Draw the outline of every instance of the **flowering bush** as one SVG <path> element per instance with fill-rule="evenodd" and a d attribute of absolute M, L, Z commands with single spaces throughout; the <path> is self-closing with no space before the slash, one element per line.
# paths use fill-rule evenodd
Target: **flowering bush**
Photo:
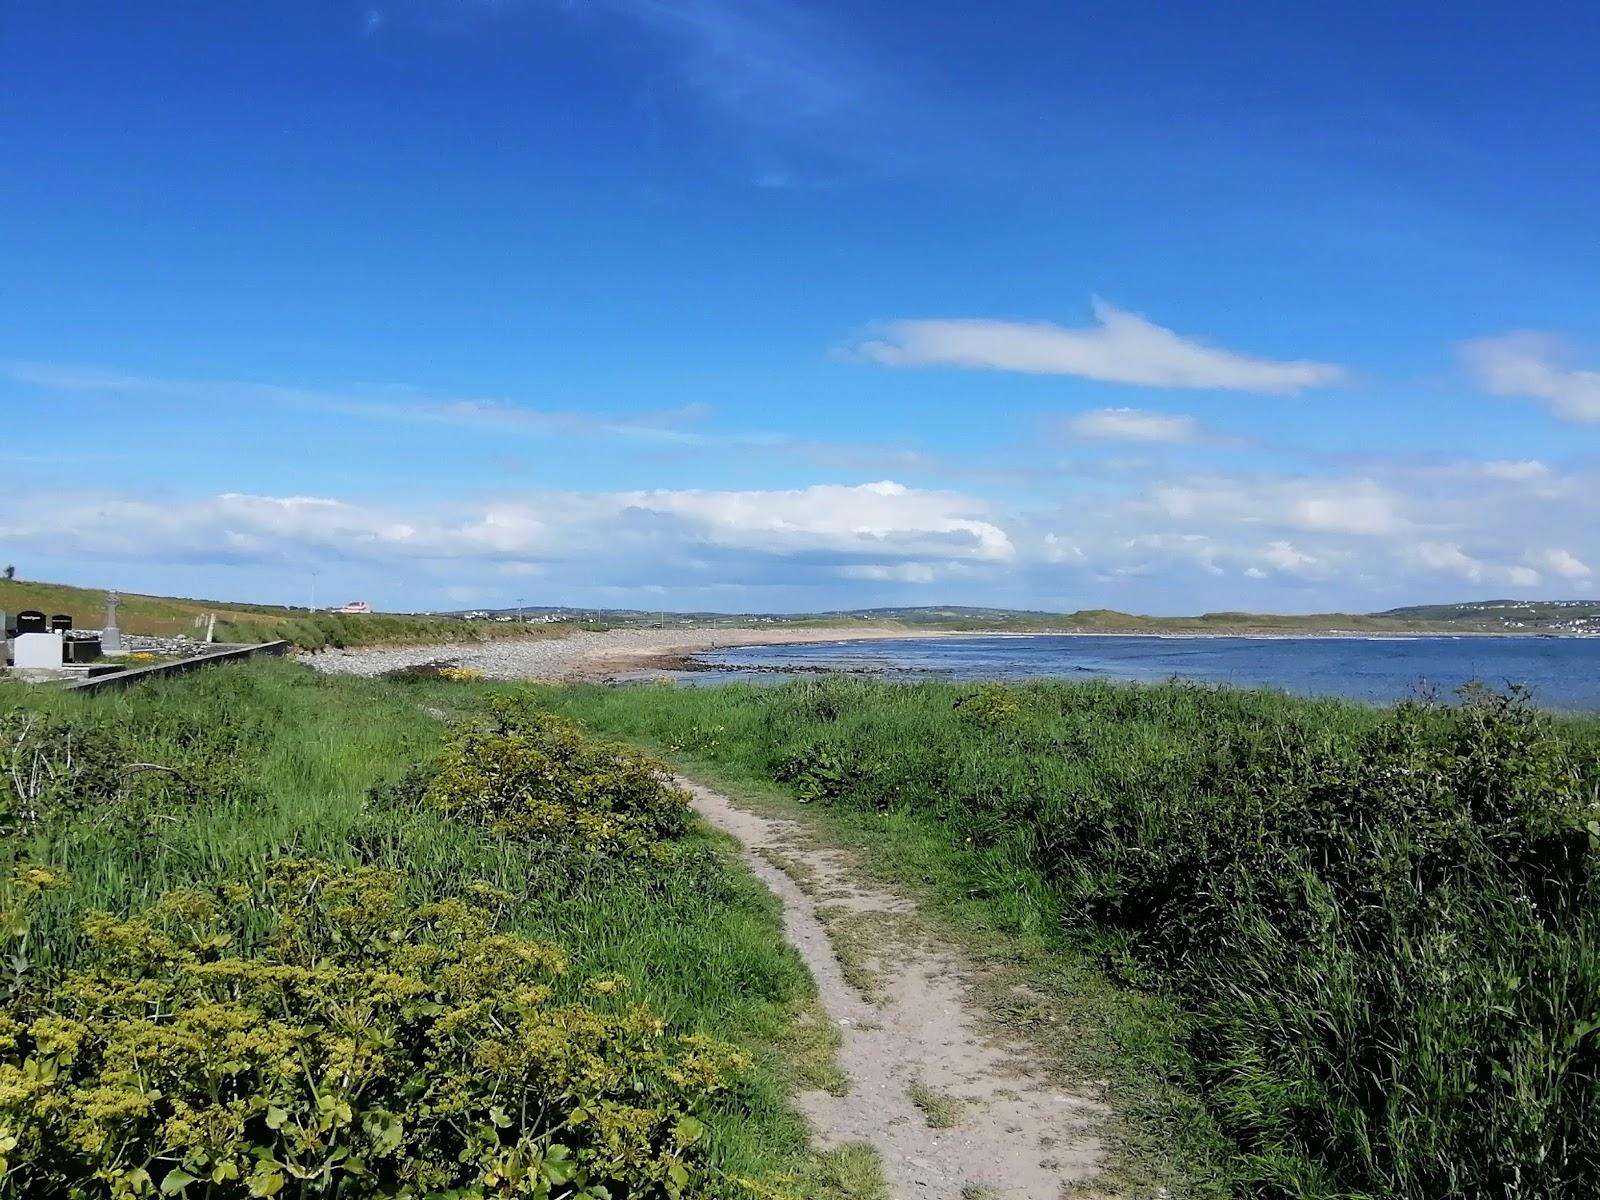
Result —
<path fill-rule="evenodd" d="M 545 712 L 521 709 L 514 701 L 499 696 L 490 702 L 488 719 L 461 724 L 449 734 L 423 789 L 423 802 L 506 835 L 569 838 L 590 849 L 604 851 L 647 851 L 684 831 L 688 812 L 687 795 L 671 786 L 665 767 L 648 756 L 587 738 L 574 723 Z"/>
<path fill-rule="evenodd" d="M 135 916 L 93 915 L 84 922 L 92 951 L 82 968 L 0 1012 L 0 1194 L 43 1198 L 189 1196 L 220 1200 L 288 1194 L 356 1200 L 371 1197 L 635 1200 L 723 1195 L 733 1181 L 713 1181 L 704 1163 L 701 1105 L 737 1080 L 750 1064 L 743 1053 L 701 1035 L 675 1035 L 644 1006 L 621 1007 L 622 980 L 592 979 L 586 991 L 617 1011 L 553 1002 L 549 982 L 567 969 L 560 949 L 500 930 L 507 894 L 477 883 L 458 897 L 414 904 L 400 872 L 283 858 L 269 865 L 261 892 L 241 885 L 171 891 Z M 58 885 L 56 873 L 29 866 L 19 896 Z"/>

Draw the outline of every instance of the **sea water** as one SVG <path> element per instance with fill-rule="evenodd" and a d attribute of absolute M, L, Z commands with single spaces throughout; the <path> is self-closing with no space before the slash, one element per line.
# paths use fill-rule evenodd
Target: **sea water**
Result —
<path fill-rule="evenodd" d="M 794 671 L 822 670 L 859 672 L 893 677 L 1013 680 L 1048 678 L 1160 682 L 1172 679 L 1384 703 L 1427 694 L 1450 700 L 1457 689 L 1475 680 L 1496 689 L 1521 684 L 1542 707 L 1572 711 L 1600 711 L 1600 639 L 1521 636 L 1329 637 L 1115 636 L 1096 635 L 963 635 L 959 636 L 724 648 L 696 656 L 717 670 L 687 676 L 695 684 L 740 679 L 777 680 Z"/>

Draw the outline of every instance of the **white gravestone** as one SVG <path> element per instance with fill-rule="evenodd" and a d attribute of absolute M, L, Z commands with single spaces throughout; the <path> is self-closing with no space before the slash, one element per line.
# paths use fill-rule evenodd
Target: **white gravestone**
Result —
<path fill-rule="evenodd" d="M 106 656 L 119 656 L 125 653 L 117 623 L 116 613 L 119 597 L 115 591 L 107 593 L 105 621 L 101 636 L 101 653 Z"/>
<path fill-rule="evenodd" d="M 37 668 L 58 669 L 62 667 L 64 658 L 64 636 L 60 633 L 30 633 L 18 635 L 13 644 L 13 665 L 19 669 Z"/>

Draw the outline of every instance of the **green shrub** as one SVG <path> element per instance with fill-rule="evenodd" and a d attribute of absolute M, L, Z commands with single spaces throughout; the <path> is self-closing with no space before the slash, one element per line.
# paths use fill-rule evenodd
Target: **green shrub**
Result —
<path fill-rule="evenodd" d="M 462 723 L 448 735 L 422 791 L 424 803 L 507 835 L 570 840 L 592 850 L 637 852 L 655 847 L 685 830 L 688 812 L 687 795 L 670 785 L 665 768 L 652 758 L 589 738 L 573 723 L 502 697 L 490 702 L 488 718 Z"/>
<path fill-rule="evenodd" d="M 674 1035 L 650 1010 L 618 1003 L 619 979 L 589 981 L 601 1006 L 552 1004 L 548 981 L 566 968 L 558 948 L 497 930 L 506 894 L 474 884 L 454 898 L 411 904 L 400 873 L 287 858 L 271 864 L 260 892 L 238 885 L 172 891 L 139 915 L 89 917 L 90 959 L 58 983 L 0 1013 L 0 1191 L 32 1197 L 191 1195 L 222 1199 L 279 1194 L 335 1197 L 557 1197 L 576 1200 L 727 1195 L 703 1167 L 699 1113 L 707 1098 L 730 1087 L 750 1065 L 746 1055 L 705 1037 Z M 23 892 L 55 885 L 52 872 L 28 867 Z M 271 916 L 265 929 L 243 922 L 252 904 Z"/>

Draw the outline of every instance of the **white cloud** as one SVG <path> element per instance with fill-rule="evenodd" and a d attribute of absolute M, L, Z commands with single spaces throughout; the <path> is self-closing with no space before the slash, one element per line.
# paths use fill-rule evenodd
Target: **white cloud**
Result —
<path fill-rule="evenodd" d="M 0 518 L 0 540 L 37 551 L 109 558 L 268 562 L 311 557 L 355 558 L 373 562 L 595 563 L 620 576 L 661 570 L 673 564 L 694 569 L 715 558 L 895 568 L 900 564 L 1002 564 L 1016 554 L 1008 533 L 971 497 L 883 482 L 855 486 L 829 485 L 774 491 L 648 491 L 616 493 L 538 493 L 438 506 L 365 504 L 320 497 L 280 497 L 225 494 L 173 503 L 109 494 L 61 493 L 20 497 Z"/>
<path fill-rule="evenodd" d="M 1391 535 L 1406 526 L 1402 499 L 1394 491 L 1371 480 L 1223 477 L 1156 485 L 1151 492 L 1151 503 L 1166 516 L 1180 520 L 1266 525 L 1313 532 L 1370 536 Z"/>
<path fill-rule="evenodd" d="M 1272 394 L 1294 394 L 1308 388 L 1333 385 L 1343 381 L 1347 372 L 1338 365 L 1303 360 L 1279 361 L 1250 357 L 1185 337 L 1096 298 L 1094 311 L 1098 324 L 1084 328 L 1068 328 L 1044 322 L 1021 323 L 982 319 L 896 320 L 885 325 L 880 336 L 866 341 L 854 350 L 859 357 L 886 366 L 948 366 L 1076 376 L 1101 381 L 1157 387 L 1231 390 Z"/>
<path fill-rule="evenodd" d="M 1493 395 L 1542 401 L 1556 416 L 1576 422 L 1600 423 L 1600 371 L 1563 368 L 1560 363 L 1566 348 L 1559 336 L 1537 332 L 1520 332 L 1468 342 L 1461 347 L 1464 361 L 1479 386 Z"/>
<path fill-rule="evenodd" d="M 1480 469 L 1483 474 L 1493 479 L 1511 482 L 1528 482 L 1547 479 L 1551 473 L 1550 468 L 1542 462 L 1535 460 L 1497 460 L 1480 463 Z"/>
<path fill-rule="evenodd" d="M 721 544 L 749 549 L 836 550 L 870 553 L 878 549 L 901 554 L 928 547 L 941 557 L 1004 560 L 1015 551 L 1003 528 L 979 516 L 982 505 L 956 493 L 914 490 L 889 480 L 858 486 L 826 485 L 780 491 L 668 491 L 622 494 L 617 498 L 630 508 L 678 516 L 701 528 Z"/>
<path fill-rule="evenodd" d="M 1086 561 L 1085 551 L 1072 539 L 1050 532 L 1043 537 L 1044 557 L 1048 563 L 1082 563 Z"/>
<path fill-rule="evenodd" d="M 1071 434 L 1081 439 L 1163 443 L 1191 443 L 1203 440 L 1206 436 L 1198 421 L 1190 415 L 1170 414 L 1124 407 L 1120 408 L 1105 408 L 1083 412 L 1067 420 L 1066 427 Z"/>
<path fill-rule="evenodd" d="M 890 482 L 752 490 L 538 491 L 445 501 L 402 495 L 379 500 L 325 495 L 163 497 L 120 493 L 14 491 L 0 509 L 0 545 L 34 577 L 50 578 L 46 562 L 68 563 L 77 579 L 155 590 L 303 601 L 310 572 L 318 573 L 320 593 L 439 604 L 447 586 L 477 604 L 539 594 L 546 601 L 799 609 L 851 606 L 915 594 L 930 603 L 1018 602 L 1045 607 L 1113 607 L 1169 612 L 1238 607 L 1362 611 L 1413 602 L 1581 590 L 1600 558 L 1600 479 L 1551 473 L 1535 486 L 1464 469 L 1370 464 L 1360 477 L 1271 475 L 1109 475 L 1067 479 L 1058 503 L 1044 509 Z M 1547 497 L 1558 486 L 1566 500 L 1555 506 Z"/>
<path fill-rule="evenodd" d="M 1576 581 L 1589 580 L 1593 575 L 1593 571 L 1588 565 L 1564 548 L 1549 548 L 1538 552 L 1531 552 L 1527 557 L 1531 564 L 1559 578 Z"/>
<path fill-rule="evenodd" d="M 1465 551 L 1457 542 L 1420 541 L 1408 547 L 1409 556 L 1414 563 L 1425 570 L 1449 574 L 1475 584 L 1486 583 L 1504 583 L 1519 587 L 1536 587 L 1542 582 L 1538 571 L 1526 566 L 1489 563 Z"/>
<path fill-rule="evenodd" d="M 1277 540 L 1269 543 L 1262 554 L 1262 561 L 1280 571 L 1292 574 L 1302 574 L 1315 571 L 1319 564 L 1316 558 L 1296 548 L 1293 543 L 1287 540 Z"/>
<path fill-rule="evenodd" d="M 875 582 L 892 582 L 918 584 L 929 584 L 937 579 L 938 573 L 931 565 L 924 563 L 902 563 L 898 564 L 870 564 L 840 567 L 837 572 L 840 577 Z"/>

